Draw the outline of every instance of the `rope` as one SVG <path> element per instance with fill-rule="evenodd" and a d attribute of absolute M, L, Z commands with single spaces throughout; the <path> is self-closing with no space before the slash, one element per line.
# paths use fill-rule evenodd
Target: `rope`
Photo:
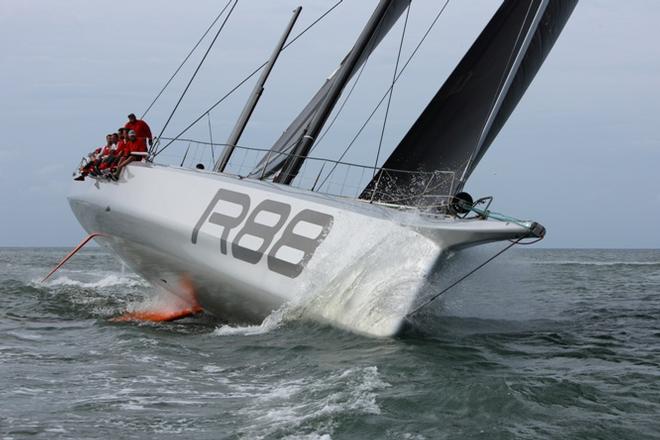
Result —
<path fill-rule="evenodd" d="M 187 55 L 165 84 L 161 89 L 148 107 L 143 113 L 140 119 L 143 119 L 173 80 L 191 56 L 223 14 L 231 2 L 231 0 L 229 0 L 204 33 Z"/>
<path fill-rule="evenodd" d="M 450 285 L 441 291 L 432 296 L 432 297 L 409 313 L 405 316 L 408 318 L 415 314 L 445 293 L 469 277 L 492 261 L 517 244 L 527 236 L 523 236 L 513 241 L 501 250 L 470 271 Z"/>
<path fill-rule="evenodd" d="M 255 69 L 215 103 L 207 110 L 185 128 L 164 146 L 159 150 L 155 152 L 151 158 L 152 160 L 159 154 L 185 133 L 202 119 L 210 112 L 259 72 L 262 68 L 266 66 L 268 62 L 266 61 Z M 283 47 L 282 52 L 286 49 L 303 35 L 310 29 L 323 19 L 338 6 L 343 2 L 343 0 L 339 0 L 308 26 L 304 29 Z"/>
<path fill-rule="evenodd" d="M 388 99 L 378 145 L 377 153 L 374 164 L 373 176 L 375 176 L 379 160 L 382 144 L 384 137 L 387 122 L 395 83 L 397 74 L 405 36 L 408 22 L 409 14 L 411 7 L 411 3 L 409 2 L 406 14 L 400 42 L 394 70 L 392 78 L 392 83 L 388 93 Z"/>
<path fill-rule="evenodd" d="M 528 228 L 527 227 L 522 220 L 497 212 L 485 209 L 481 209 L 474 206 L 470 206 L 470 212 L 473 212 L 485 219 L 491 218 L 500 221 L 513 223 L 524 228 Z"/>
<path fill-rule="evenodd" d="M 209 53 L 225 26 L 227 22 L 235 8 L 239 0 L 234 0 L 233 4 L 222 23 L 217 32 L 199 63 L 193 74 L 182 93 L 164 125 L 160 132 L 158 137 L 162 136 L 163 133 L 167 127 L 187 92 L 192 83 L 202 66 Z"/>
<path fill-rule="evenodd" d="M 446 8 L 450 0 L 446 0 L 442 7 L 440 9 L 413 51 L 397 76 L 395 82 L 399 80 L 409 64 L 416 54 Z M 354 144 L 379 108 L 387 96 L 393 85 L 391 85 L 382 97 L 373 110 L 339 158 L 337 162 L 340 162 Z M 336 168 L 335 165 L 325 177 L 319 188 L 321 188 L 329 178 Z"/>

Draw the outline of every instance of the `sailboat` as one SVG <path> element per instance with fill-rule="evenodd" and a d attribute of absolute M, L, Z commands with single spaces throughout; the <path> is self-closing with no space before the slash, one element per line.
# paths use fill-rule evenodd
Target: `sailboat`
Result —
<path fill-rule="evenodd" d="M 545 229 L 537 222 L 496 215 L 489 210 L 490 197 L 474 201 L 464 190 L 465 184 L 526 91 L 576 6 L 577 0 L 504 0 L 477 38 L 384 163 L 376 167 L 311 157 L 310 153 L 351 80 L 410 5 L 411 0 L 380 0 L 346 57 L 269 149 L 262 151 L 241 146 L 238 142 L 263 90 L 263 86 L 299 14 L 298 8 L 262 73 L 236 125 L 212 169 L 160 164 L 156 147 L 147 161 L 130 163 L 122 172 L 118 181 L 90 180 L 75 183 L 68 200 L 81 226 L 144 279 L 179 296 L 193 295 L 200 308 L 224 322 L 239 324 L 259 323 L 275 310 L 292 303 L 306 308 L 307 316 L 350 331 L 378 337 L 394 336 L 402 330 L 408 316 L 426 298 L 431 277 L 442 277 L 443 258 L 451 252 L 486 243 L 544 237 Z M 249 172 L 232 174 L 226 167 L 241 149 L 262 155 Z M 344 175 L 342 184 L 330 185 L 327 179 L 330 172 Z"/>

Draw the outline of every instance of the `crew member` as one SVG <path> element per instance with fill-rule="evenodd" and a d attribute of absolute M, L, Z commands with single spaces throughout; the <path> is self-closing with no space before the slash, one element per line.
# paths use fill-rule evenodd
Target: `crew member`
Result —
<path fill-rule="evenodd" d="M 148 140 L 149 146 L 153 146 L 153 139 L 152 134 L 150 128 L 146 122 L 140 119 L 136 118 L 135 114 L 132 113 L 128 115 L 129 121 L 125 124 L 125 128 L 129 130 L 133 130 L 136 134 L 137 139 L 144 147 L 146 152 L 146 146 Z"/>
<path fill-rule="evenodd" d="M 112 142 L 113 137 L 111 133 L 106 136 L 106 145 L 102 149 L 94 168 L 97 174 L 102 174 L 103 170 L 110 168 L 112 164 L 112 160 L 117 147 Z"/>
<path fill-rule="evenodd" d="M 128 133 L 127 147 L 126 148 L 129 155 L 135 156 L 139 160 L 147 156 L 147 149 L 146 144 L 143 143 L 137 135 L 137 133 L 133 130 L 129 130 Z"/>
<path fill-rule="evenodd" d="M 128 130 L 128 139 L 122 152 L 123 156 L 120 160 L 117 166 L 113 171 L 114 177 L 118 178 L 122 168 L 134 161 L 140 161 L 148 155 L 146 145 L 139 141 L 134 130 Z"/>
<path fill-rule="evenodd" d="M 119 141 L 118 139 L 117 146 L 117 156 L 121 157 L 128 153 L 126 153 L 127 134 L 128 130 L 126 128 L 122 127 L 117 130 Z"/>
<path fill-rule="evenodd" d="M 111 145 L 112 135 L 108 134 L 106 137 L 106 144 L 96 149 L 88 155 L 89 159 L 87 163 L 81 171 L 81 174 L 83 177 L 90 173 L 93 176 L 97 176 L 101 174 L 101 170 L 100 166 L 102 163 L 105 156 L 110 153 L 111 149 Z"/>
<path fill-rule="evenodd" d="M 104 159 L 102 164 L 98 169 L 103 170 L 109 169 L 111 171 L 117 165 L 124 155 L 124 145 L 125 141 L 121 141 L 119 133 L 114 133 L 110 135 L 111 137 L 111 145 L 110 150 Z M 123 144 L 120 146 L 120 141 Z M 126 130 L 122 128 L 121 130 Z"/>
<path fill-rule="evenodd" d="M 84 162 L 79 169 L 79 175 L 73 179 L 82 182 L 86 176 L 94 172 L 94 167 L 99 159 L 102 151 L 106 147 L 104 146 L 97 148 L 89 153 L 84 160 Z"/>

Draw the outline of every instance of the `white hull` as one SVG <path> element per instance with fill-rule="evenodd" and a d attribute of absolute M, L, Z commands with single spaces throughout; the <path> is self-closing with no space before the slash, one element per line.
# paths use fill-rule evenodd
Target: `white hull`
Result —
<path fill-rule="evenodd" d="M 345 329 L 375 336 L 391 336 L 398 332 L 440 257 L 446 250 L 523 236 L 528 230 L 516 224 L 487 220 L 465 220 L 407 212 L 354 200 L 334 197 L 261 181 L 243 180 L 227 175 L 138 163 L 127 167 L 119 182 L 76 182 L 69 200 L 76 217 L 88 232 L 105 234 L 98 242 L 110 248 L 133 270 L 152 283 L 178 294 L 181 280 L 192 280 L 200 304 L 206 311 L 230 323 L 259 323 L 274 310 L 291 301 L 304 308 L 307 315 Z M 223 235 L 227 239 L 224 248 L 220 245 Z"/>

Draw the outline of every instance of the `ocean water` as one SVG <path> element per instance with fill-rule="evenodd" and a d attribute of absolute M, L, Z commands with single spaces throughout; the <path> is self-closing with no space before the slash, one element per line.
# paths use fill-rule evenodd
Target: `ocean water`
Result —
<path fill-rule="evenodd" d="M 166 324 L 113 323 L 110 319 L 128 310 L 167 303 L 168 297 L 145 284 L 101 248 L 85 250 L 45 285 L 38 281 L 66 253 L 66 249 L 0 249 L 0 438 L 87 439 L 98 438 L 301 439 L 660 439 L 660 250 L 549 250 L 526 248 L 512 250 L 423 310 L 403 336 L 389 339 L 371 339 L 318 324 L 285 309 L 270 315 L 261 326 L 230 327 L 204 315 Z M 428 293 L 443 287 L 499 249 L 495 246 L 456 255 Z"/>

